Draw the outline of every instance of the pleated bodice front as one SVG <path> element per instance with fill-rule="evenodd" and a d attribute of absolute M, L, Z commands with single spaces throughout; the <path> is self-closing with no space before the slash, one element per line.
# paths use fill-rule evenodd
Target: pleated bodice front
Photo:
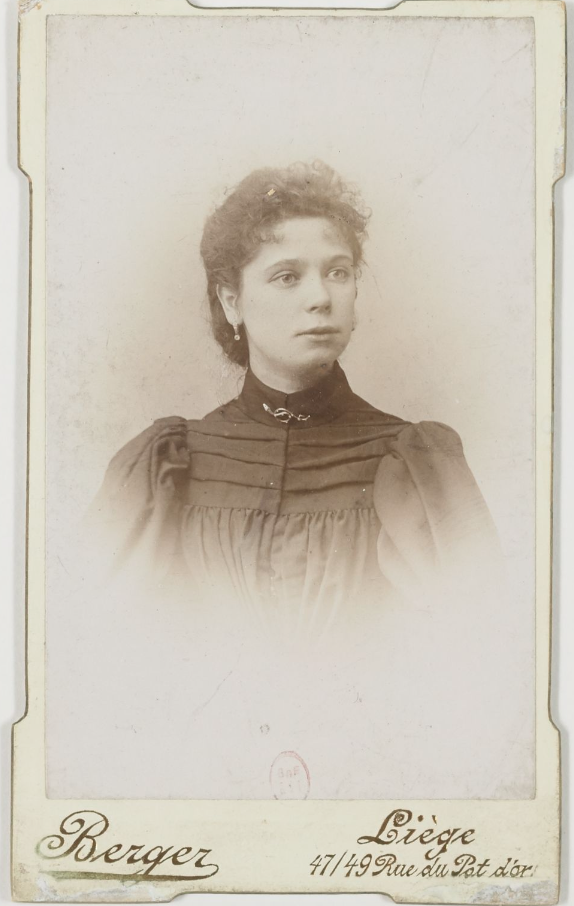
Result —
<path fill-rule="evenodd" d="M 384 604 L 392 591 L 401 595 L 437 567 L 461 537 L 492 530 L 488 512 L 464 458 L 459 437 L 447 426 L 429 422 L 414 425 L 378 410 L 353 393 L 339 365 L 312 389 L 288 395 L 265 386 L 249 371 L 241 395 L 199 421 L 175 417 L 161 419 L 122 449 L 112 462 L 95 508 L 112 515 L 117 560 L 128 559 L 132 550 L 144 551 L 145 564 L 154 563 L 161 576 L 177 571 L 188 586 L 190 606 L 214 608 L 222 602 L 276 632 L 292 635 L 321 633 L 339 619 L 341 613 Z M 291 414 L 283 420 L 272 415 L 283 410 Z"/>

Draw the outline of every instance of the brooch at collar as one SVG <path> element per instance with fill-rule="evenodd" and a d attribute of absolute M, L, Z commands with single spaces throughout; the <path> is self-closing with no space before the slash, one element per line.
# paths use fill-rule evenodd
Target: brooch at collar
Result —
<path fill-rule="evenodd" d="M 285 408 L 281 407 L 274 410 L 265 403 L 263 403 L 263 409 L 268 413 L 281 422 L 287 424 L 292 419 L 299 421 L 305 421 L 309 419 L 311 415 L 298 415 Z"/>

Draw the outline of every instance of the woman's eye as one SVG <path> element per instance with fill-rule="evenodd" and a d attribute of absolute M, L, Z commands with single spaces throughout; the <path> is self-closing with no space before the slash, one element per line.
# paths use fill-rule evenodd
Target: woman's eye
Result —
<path fill-rule="evenodd" d="M 297 275 L 291 272 L 287 272 L 278 275 L 273 278 L 273 282 L 278 283 L 283 286 L 290 286 L 294 285 L 297 281 Z"/>
<path fill-rule="evenodd" d="M 339 282 L 343 282 L 349 278 L 349 271 L 344 268 L 336 268 L 329 271 L 329 276 Z"/>

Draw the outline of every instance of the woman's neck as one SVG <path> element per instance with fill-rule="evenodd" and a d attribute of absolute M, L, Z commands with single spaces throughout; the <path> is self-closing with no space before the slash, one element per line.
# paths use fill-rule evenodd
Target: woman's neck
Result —
<path fill-rule="evenodd" d="M 288 395 L 311 388 L 333 371 L 334 363 L 323 364 L 304 372 L 281 374 L 274 369 L 270 369 L 260 362 L 250 362 L 251 371 L 259 381 L 274 390 Z"/>

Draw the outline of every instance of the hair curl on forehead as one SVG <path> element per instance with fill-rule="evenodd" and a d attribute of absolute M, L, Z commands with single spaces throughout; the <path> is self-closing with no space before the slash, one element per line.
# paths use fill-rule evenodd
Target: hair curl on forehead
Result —
<path fill-rule="evenodd" d="M 224 285 L 240 290 L 242 269 L 254 258 L 262 244 L 274 240 L 276 228 L 284 221 L 299 217 L 321 217 L 331 221 L 351 248 L 355 266 L 361 263 L 368 215 L 358 192 L 346 185 L 331 167 L 318 160 L 311 164 L 295 163 L 285 168 L 262 168 L 251 173 L 234 188 L 223 203 L 210 215 L 205 224 L 200 249 L 206 275 L 212 327 L 215 338 L 227 356 L 240 366 L 247 366 L 249 360 L 247 342 L 243 330 L 239 341 L 234 341 L 234 329 L 227 321 L 217 294 L 217 285 Z"/>

